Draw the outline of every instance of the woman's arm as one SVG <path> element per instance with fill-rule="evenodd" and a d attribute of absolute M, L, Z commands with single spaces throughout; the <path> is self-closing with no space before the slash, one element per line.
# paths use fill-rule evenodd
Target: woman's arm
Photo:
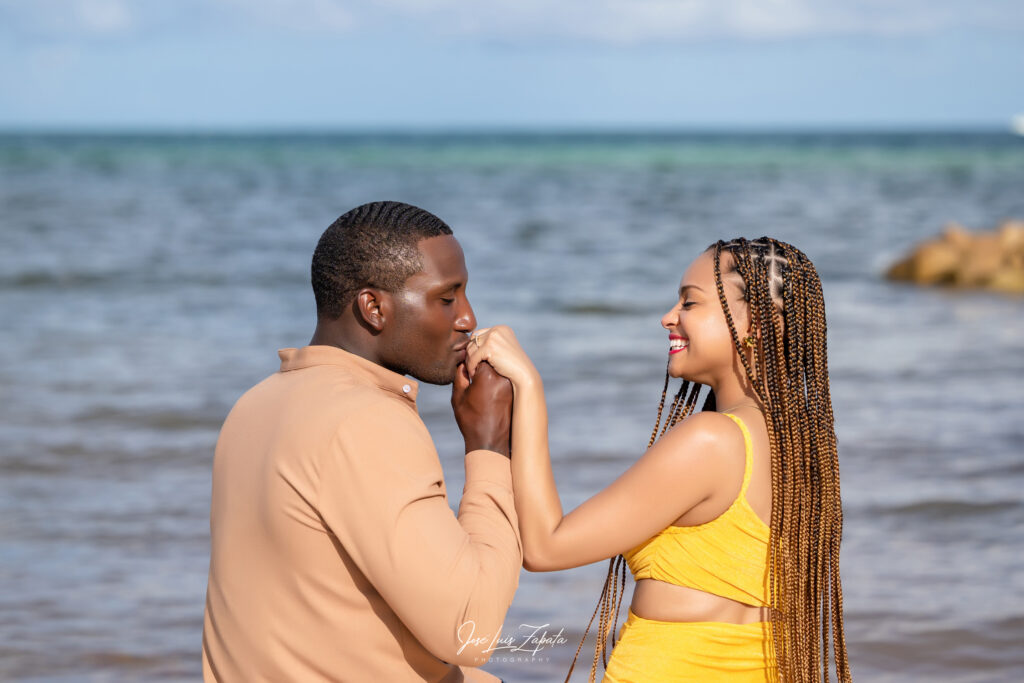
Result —
<path fill-rule="evenodd" d="M 524 566 L 530 571 L 549 571 L 571 568 L 615 556 L 643 542 L 722 488 L 722 481 L 735 481 L 734 498 L 742 481 L 743 454 L 742 435 L 728 418 L 715 412 L 695 414 L 672 429 L 610 485 L 564 516 L 551 466 L 548 442 L 547 412 L 541 379 L 509 328 L 499 327 L 486 330 L 480 344 L 470 344 L 469 371 L 484 359 L 512 381 L 515 392 L 512 431 L 512 466 L 514 497 L 524 550 Z"/>
<path fill-rule="evenodd" d="M 531 571 L 545 571 L 545 566 L 541 559 L 546 556 L 552 544 L 552 538 L 563 520 L 563 511 L 554 478 L 549 453 L 547 408 L 540 375 L 535 373 L 533 377 L 517 386 L 513 383 L 514 393 L 512 431 L 512 470 L 514 503 L 517 511 L 524 552 L 524 566 Z"/>

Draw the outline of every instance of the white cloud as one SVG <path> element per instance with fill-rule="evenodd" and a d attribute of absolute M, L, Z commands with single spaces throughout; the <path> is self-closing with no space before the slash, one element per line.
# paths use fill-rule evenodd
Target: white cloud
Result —
<path fill-rule="evenodd" d="M 76 0 L 75 5 L 75 13 L 78 19 L 87 30 L 99 33 L 114 33 L 129 30 L 132 26 L 132 15 L 126 3 L 122 0 Z"/>
<path fill-rule="evenodd" d="M 218 2 L 242 16 L 260 25 L 304 32 L 323 32 L 332 33 L 345 32 L 352 28 L 355 22 L 352 12 L 346 7 L 347 3 L 342 0 L 218 0 Z"/>
<path fill-rule="evenodd" d="M 135 25 L 132 0 L 34 0 L 30 2 L 20 2 L 16 0 L 0 0 L 0 23 L 6 31 L 11 31 L 24 36 L 45 38 L 62 37 L 74 35 L 110 35 L 130 31 Z"/>
<path fill-rule="evenodd" d="M 9 34 L 24 40 L 83 39 L 100 39 L 143 33 L 151 35 L 163 32 L 179 35 L 186 34 L 190 31 L 210 28 L 231 30 L 254 26 L 268 31 L 342 33 L 353 27 L 354 19 L 344 0 L 0 0 L 0 35 Z"/>
<path fill-rule="evenodd" d="M 1020 0 L 979 0 L 971 4 L 955 0 L 564 0 L 556 3 L 543 0 L 494 0 L 484 3 L 467 0 L 379 0 L 372 4 L 387 6 L 395 17 L 412 14 L 425 18 L 438 30 L 503 38 L 568 37 L 618 43 L 697 38 L 773 38 L 839 34 L 882 35 L 924 33 L 966 27 L 1024 30 L 1024 13 L 1020 9 Z"/>
<path fill-rule="evenodd" d="M 924 34 L 951 29 L 970 28 L 1024 31 L 1024 12 L 1017 0 L 818 0 L 527 0 L 250 0 L 0 0 L 0 31 L 24 37 L 102 37 L 140 31 L 188 31 L 190 26 L 223 28 L 256 27 L 262 31 L 342 34 L 355 30 L 379 31 L 393 26 L 437 36 L 456 36 L 506 40 L 578 40 L 623 44 L 703 38 L 772 39 L 807 36 Z"/>

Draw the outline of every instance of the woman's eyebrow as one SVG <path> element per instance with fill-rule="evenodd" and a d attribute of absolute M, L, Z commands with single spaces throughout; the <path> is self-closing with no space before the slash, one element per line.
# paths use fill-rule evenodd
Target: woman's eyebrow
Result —
<path fill-rule="evenodd" d="M 698 286 L 693 284 L 688 284 L 686 285 L 682 285 L 679 289 L 679 296 L 681 299 L 686 289 L 692 288 L 702 292 L 704 291 Z"/>

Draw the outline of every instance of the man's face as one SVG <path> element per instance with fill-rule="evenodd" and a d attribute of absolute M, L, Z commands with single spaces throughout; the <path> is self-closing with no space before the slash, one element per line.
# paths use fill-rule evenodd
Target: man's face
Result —
<path fill-rule="evenodd" d="M 450 384 L 454 379 L 457 367 L 465 358 L 469 334 L 476 326 L 476 319 L 466 295 L 468 275 L 462 250 L 456 239 L 449 234 L 420 240 L 418 247 L 422 261 L 422 270 L 407 279 L 403 290 L 393 294 L 394 312 L 386 331 L 387 365 L 394 370 L 431 384 Z"/>

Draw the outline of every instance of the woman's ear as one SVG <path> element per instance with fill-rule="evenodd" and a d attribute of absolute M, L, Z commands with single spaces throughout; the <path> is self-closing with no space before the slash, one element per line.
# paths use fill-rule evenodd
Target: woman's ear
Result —
<path fill-rule="evenodd" d="M 753 351 L 757 344 L 760 343 L 761 338 L 760 331 L 755 329 L 750 329 L 741 337 L 741 341 L 746 349 Z M 753 343 L 749 342 L 753 339 Z"/>

